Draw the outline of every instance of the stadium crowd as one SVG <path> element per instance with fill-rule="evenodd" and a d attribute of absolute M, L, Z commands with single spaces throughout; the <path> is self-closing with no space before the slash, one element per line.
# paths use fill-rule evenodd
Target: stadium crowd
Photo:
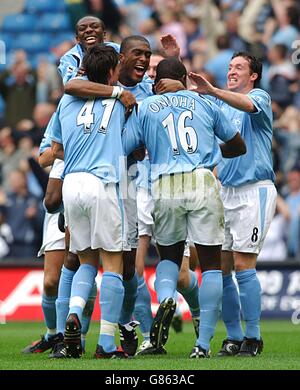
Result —
<path fill-rule="evenodd" d="M 264 69 L 260 87 L 271 95 L 274 120 L 273 157 L 277 189 L 280 195 L 274 219 L 260 256 L 261 260 L 283 260 L 289 258 L 299 259 L 300 255 L 300 67 L 300 8 L 297 0 L 237 0 L 168 0 L 164 1 L 152 0 L 137 1 L 131 0 L 67 0 L 55 2 L 62 8 L 45 10 L 55 20 L 58 11 L 67 18 L 67 23 L 51 31 L 53 38 L 46 47 L 34 52 L 26 43 L 17 39 L 12 44 L 9 39 L 23 35 L 25 42 L 29 29 L 18 30 L 10 15 L 4 15 L 0 29 L 0 38 L 7 44 L 6 63 L 0 65 L 0 93 L 2 100 L 0 108 L 0 258 L 31 258 L 36 256 L 41 243 L 44 211 L 42 202 L 45 188 L 45 175 L 36 166 L 39 145 L 46 127 L 63 93 L 63 86 L 57 71 L 57 64 L 62 55 L 74 45 L 74 25 L 81 16 L 91 14 L 101 18 L 105 23 L 107 31 L 106 40 L 119 43 L 128 35 L 137 34 L 145 36 L 149 41 L 153 52 L 161 52 L 160 37 L 165 34 L 172 34 L 178 42 L 182 59 L 188 71 L 204 74 L 214 85 L 225 88 L 227 69 L 233 52 L 245 50 L 263 59 Z M 44 11 L 34 8 L 34 1 L 26 0 L 19 15 L 40 17 Z M 44 32 L 42 27 L 38 33 L 43 36 Z"/>

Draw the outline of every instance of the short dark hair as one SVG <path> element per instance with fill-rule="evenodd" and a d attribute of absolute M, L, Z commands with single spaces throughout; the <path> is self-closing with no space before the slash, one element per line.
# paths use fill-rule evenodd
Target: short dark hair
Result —
<path fill-rule="evenodd" d="M 262 62 L 257 57 L 253 56 L 247 52 L 235 52 L 232 57 L 231 59 L 233 59 L 237 57 L 242 57 L 248 61 L 250 69 L 252 73 L 257 73 L 258 76 L 254 83 L 254 87 L 256 87 L 258 86 L 262 76 Z"/>
<path fill-rule="evenodd" d="M 103 21 L 99 18 L 93 15 L 87 15 L 83 17 L 78 20 L 76 24 L 75 29 L 76 37 L 78 34 L 78 26 L 80 22 L 84 19 L 91 18 L 96 19 L 100 24 L 103 31 L 107 30 L 106 29 L 106 27 Z"/>
<path fill-rule="evenodd" d="M 89 80 L 95 82 L 103 84 L 107 84 L 110 69 L 115 69 L 119 61 L 119 57 L 118 54 L 113 47 L 104 44 L 100 44 L 89 48 L 83 59 L 82 65 Z"/>
<path fill-rule="evenodd" d="M 133 35 L 125 38 L 123 40 L 120 47 L 120 53 L 125 53 L 131 45 L 131 42 L 136 41 L 142 42 L 147 44 L 150 48 L 150 44 L 149 42 L 145 37 L 138 35 Z"/>
<path fill-rule="evenodd" d="M 187 75 L 187 71 L 183 63 L 176 57 L 168 57 L 168 58 L 161 60 L 157 66 L 156 72 L 155 85 L 161 78 L 166 78 L 183 81 L 186 77 Z"/>
<path fill-rule="evenodd" d="M 230 48 L 230 39 L 229 34 L 218 35 L 216 42 L 218 49 L 221 50 Z"/>

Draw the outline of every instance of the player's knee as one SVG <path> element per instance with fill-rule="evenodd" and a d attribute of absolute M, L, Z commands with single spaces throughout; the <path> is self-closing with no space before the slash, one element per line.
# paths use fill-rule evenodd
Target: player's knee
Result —
<path fill-rule="evenodd" d="M 219 261 L 212 261 L 208 262 L 202 262 L 201 265 L 201 269 L 202 273 L 208 271 L 222 270 L 221 269 L 221 262 Z"/>
<path fill-rule="evenodd" d="M 222 261 L 222 265 L 221 267 L 223 275 L 229 275 L 232 271 L 233 267 L 226 263 L 223 263 Z"/>
<path fill-rule="evenodd" d="M 80 265 L 80 263 L 79 259 L 77 255 L 72 253 L 73 252 L 68 252 L 68 253 L 64 261 L 64 266 L 68 269 L 72 271 L 77 271 Z"/>
<path fill-rule="evenodd" d="M 243 271 L 248 269 L 252 269 L 256 268 L 256 262 L 257 256 L 256 254 L 244 253 L 235 253 L 234 258 L 234 268 L 236 272 L 238 272 Z"/>
<path fill-rule="evenodd" d="M 58 288 L 59 279 L 59 275 L 48 275 L 44 277 L 44 293 L 48 296 L 54 296 L 57 294 Z"/>

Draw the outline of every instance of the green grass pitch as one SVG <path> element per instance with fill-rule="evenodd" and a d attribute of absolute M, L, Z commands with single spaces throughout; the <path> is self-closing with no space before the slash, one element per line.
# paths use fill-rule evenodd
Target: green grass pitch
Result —
<path fill-rule="evenodd" d="M 216 334 L 211 345 L 212 359 L 189 359 L 188 357 L 194 343 L 194 334 L 192 325 L 189 321 L 184 324 L 183 332 L 177 334 L 171 329 L 166 348 L 168 352 L 165 356 L 143 357 L 125 360 L 96 360 L 92 357 L 97 342 L 99 325 L 94 321 L 87 338 L 87 353 L 80 359 L 69 359 L 57 360 L 49 359 L 47 351 L 42 354 L 24 355 L 19 351 L 32 341 L 39 338 L 39 334 L 43 333 L 44 327 L 42 323 L 20 322 L 11 322 L 0 326 L 0 370 L 116 370 L 227 370 L 279 370 L 300 369 L 300 325 L 294 325 L 289 321 L 272 321 L 262 321 L 262 333 L 264 341 L 264 350 L 262 354 L 255 358 L 216 358 L 217 353 L 225 334 L 224 326 L 220 323 L 217 328 Z"/>

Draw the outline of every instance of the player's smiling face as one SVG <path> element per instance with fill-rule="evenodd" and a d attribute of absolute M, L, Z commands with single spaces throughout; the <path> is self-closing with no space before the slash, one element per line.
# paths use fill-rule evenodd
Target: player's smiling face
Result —
<path fill-rule="evenodd" d="M 126 81 L 127 86 L 134 85 L 141 82 L 148 68 L 151 55 L 151 50 L 149 46 L 146 42 L 139 41 L 133 41 L 126 51 L 126 53 L 120 54 L 120 60 L 122 67 L 121 73 L 122 79 Z"/>
<path fill-rule="evenodd" d="M 92 47 L 96 44 L 103 42 L 105 37 L 105 31 L 103 30 L 103 26 L 98 18 L 94 17 L 85 17 L 78 22 L 76 32 L 77 32 L 76 39 L 80 43 L 86 48 Z"/>
<path fill-rule="evenodd" d="M 227 76 L 227 84 L 228 90 L 236 92 L 243 92 L 252 89 L 254 82 L 258 76 L 257 73 L 252 73 L 251 71 L 249 62 L 245 58 L 241 57 L 236 57 L 231 60 L 229 66 L 229 70 Z"/>

